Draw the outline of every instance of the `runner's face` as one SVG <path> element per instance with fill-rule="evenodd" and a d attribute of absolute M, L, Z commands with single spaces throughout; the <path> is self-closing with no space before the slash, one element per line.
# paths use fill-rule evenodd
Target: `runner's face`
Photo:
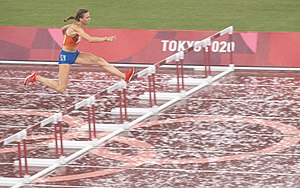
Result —
<path fill-rule="evenodd" d="M 88 12 L 84 14 L 83 18 L 81 18 L 81 23 L 84 25 L 88 25 L 89 24 L 91 20 L 89 12 Z"/>

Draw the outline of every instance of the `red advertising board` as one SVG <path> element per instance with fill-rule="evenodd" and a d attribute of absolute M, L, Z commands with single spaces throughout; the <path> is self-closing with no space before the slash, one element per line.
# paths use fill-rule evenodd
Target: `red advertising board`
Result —
<path fill-rule="evenodd" d="M 204 39 L 216 33 L 216 31 L 205 31 L 151 30 L 108 29 L 96 29 L 86 28 L 85 31 L 92 36 L 107 36 L 116 35 L 117 39 L 115 42 L 89 43 L 83 40 L 79 46 L 79 51 L 84 51 L 92 53 L 105 59 L 110 62 L 125 63 L 153 64 L 179 51 L 191 46 Z M 226 34 L 217 40 L 211 42 L 211 56 L 213 65 L 226 65 L 229 63 L 228 58 L 230 51 L 233 50 L 234 64 L 240 66 L 261 66 L 284 67 L 300 67 L 298 61 L 300 58 L 300 53 L 297 52 L 300 47 L 300 33 L 296 32 L 295 33 L 257 32 L 234 32 L 233 37 L 233 42 L 230 43 Z M 63 37 L 61 30 L 56 28 L 7 27 L 0 27 L 0 60 L 19 60 L 42 61 L 57 61 L 58 54 L 62 45 Z M 196 64 L 201 65 L 203 60 L 203 49 L 196 47 L 185 58 L 185 64 Z"/>

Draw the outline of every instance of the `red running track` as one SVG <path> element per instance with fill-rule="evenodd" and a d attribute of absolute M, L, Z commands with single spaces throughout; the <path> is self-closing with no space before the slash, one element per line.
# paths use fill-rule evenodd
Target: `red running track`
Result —
<path fill-rule="evenodd" d="M 300 74 L 296 72 L 279 72 L 235 71 L 217 82 L 141 123 L 74 161 L 57 169 L 50 174 L 25 187 L 300 187 L 300 122 L 298 117 L 300 106 L 299 96 Z M 62 95 L 53 92 L 43 87 L 36 85 L 24 88 L 22 84 L 22 77 L 30 72 L 30 68 L 26 70 L 17 67 L 12 71 L 11 67 L 1 65 L 0 92 L 1 92 L 0 127 L 1 140 L 31 124 L 41 121 L 45 117 L 69 106 L 93 94 L 117 81 L 115 77 L 109 76 L 105 73 L 81 67 L 75 67 L 72 73 L 69 87 L 66 94 Z M 53 142 L 53 127 L 47 126 L 36 131 L 29 136 L 28 157 L 41 158 L 54 158 L 54 150 L 47 147 L 48 142 Z M 80 110 L 71 113 L 63 119 L 64 139 L 79 140 L 86 140 L 88 136 L 86 132 L 75 129 L 86 122 L 86 113 Z M 118 117 L 113 116 L 109 113 L 112 108 L 116 107 L 117 95 L 113 94 L 96 102 L 96 115 L 97 123 L 118 123 Z M 0 148 L 0 167 L 4 170 L 0 173 L 0 177 L 18 177 L 17 168 L 13 166 L 13 162 L 16 158 L 16 147 L 13 145 L 8 148 Z M 138 100 L 138 95 L 142 94 L 147 88 L 147 80 L 140 80 L 131 84 L 128 90 L 129 106 L 140 107 L 147 105 L 147 101 Z M 175 71 L 167 70 L 161 70 L 158 75 L 159 91 L 170 92 L 177 89 L 167 84 L 168 79 L 174 77 Z M 51 77 L 55 77 L 57 69 L 52 67 L 34 67 L 40 69 L 41 73 Z M 198 71 L 185 71 L 188 77 L 197 77 Z M 29 173 L 33 176 L 39 169 L 31 168 Z M 98 132 L 98 138 L 109 133 Z M 71 150 L 65 150 L 67 155 L 75 152 Z"/>

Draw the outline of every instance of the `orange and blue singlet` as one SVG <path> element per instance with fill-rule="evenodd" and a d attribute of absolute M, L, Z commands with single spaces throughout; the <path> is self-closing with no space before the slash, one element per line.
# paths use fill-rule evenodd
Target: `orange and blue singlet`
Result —
<path fill-rule="evenodd" d="M 79 51 L 77 50 L 74 52 L 67 52 L 63 50 L 62 49 L 59 55 L 58 63 L 61 64 L 73 64 L 78 56 L 79 55 Z M 64 37 L 63 45 L 69 47 L 77 47 L 81 39 L 79 35 L 74 36 L 76 37 L 71 37 L 65 34 Z"/>
<path fill-rule="evenodd" d="M 69 47 L 77 47 L 80 42 L 81 38 L 78 34 L 73 37 L 71 37 L 66 34 L 65 33 L 64 38 L 63 45 Z"/>

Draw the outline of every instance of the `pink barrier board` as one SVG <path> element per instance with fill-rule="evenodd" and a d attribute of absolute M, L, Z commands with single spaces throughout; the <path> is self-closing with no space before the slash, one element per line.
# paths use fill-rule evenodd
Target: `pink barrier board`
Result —
<path fill-rule="evenodd" d="M 92 53 L 105 59 L 110 62 L 123 63 L 132 63 L 153 64 L 175 53 L 191 46 L 215 33 L 215 31 L 198 31 L 166 30 L 142 30 L 86 28 L 85 31 L 92 36 L 107 36 L 116 35 L 117 39 L 115 42 L 89 43 L 83 40 L 79 46 L 79 51 L 84 51 Z M 227 65 L 230 51 L 234 51 L 234 64 L 238 66 L 293 67 L 300 67 L 298 60 L 300 57 L 300 53 L 297 52 L 300 47 L 300 33 L 296 32 L 234 32 L 233 37 L 233 42 L 229 42 L 227 34 L 217 40 L 211 42 L 212 65 Z M 42 61 L 56 61 L 62 44 L 63 36 L 61 30 L 57 28 L 12 27 L 0 27 L 0 60 L 19 60 Z M 203 64 L 203 48 L 195 47 L 190 55 L 185 58 L 185 64 L 199 65 Z"/>

